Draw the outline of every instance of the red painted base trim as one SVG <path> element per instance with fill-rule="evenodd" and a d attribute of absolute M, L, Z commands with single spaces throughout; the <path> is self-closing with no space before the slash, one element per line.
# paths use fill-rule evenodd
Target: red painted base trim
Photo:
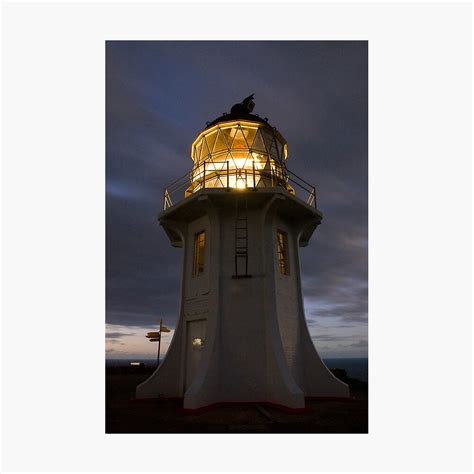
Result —
<path fill-rule="evenodd" d="M 218 402 L 194 409 L 186 408 L 182 407 L 177 409 L 177 412 L 186 415 L 198 415 L 220 407 L 231 406 L 261 405 L 273 408 L 290 414 L 305 413 L 312 411 L 309 407 L 298 408 L 294 408 L 266 401 L 258 402 L 252 401 L 254 402 Z M 350 402 L 354 400 L 354 397 L 308 396 L 304 400 L 313 401 L 337 401 Z M 154 398 L 133 398 L 132 402 L 141 402 L 174 401 L 183 401 L 184 397 L 156 397 Z"/>
<path fill-rule="evenodd" d="M 178 413 L 189 415 L 199 415 L 206 412 L 210 411 L 216 408 L 228 406 L 239 406 L 260 405 L 269 407 L 277 409 L 284 412 L 293 414 L 298 413 L 304 413 L 312 410 L 305 407 L 301 408 L 293 408 L 271 402 L 264 401 L 260 402 L 252 401 L 254 402 L 220 402 L 211 404 L 201 407 L 195 409 L 183 408 L 178 409 Z"/>
<path fill-rule="evenodd" d="M 332 396 L 307 396 L 306 395 L 305 400 L 314 401 L 341 401 L 348 402 L 356 400 L 354 399 L 356 398 L 350 396 L 346 397 Z"/>
<path fill-rule="evenodd" d="M 136 402 L 147 402 L 166 401 L 183 401 L 183 397 L 154 397 L 150 398 L 131 398 L 131 401 Z"/>

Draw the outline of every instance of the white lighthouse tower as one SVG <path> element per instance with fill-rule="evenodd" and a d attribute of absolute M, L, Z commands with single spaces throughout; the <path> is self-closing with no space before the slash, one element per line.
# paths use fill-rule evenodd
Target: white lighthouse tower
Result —
<path fill-rule="evenodd" d="M 220 402 L 268 402 L 292 408 L 304 408 L 306 397 L 349 397 L 348 386 L 334 377 L 321 360 L 313 344 L 305 321 L 300 272 L 299 248 L 307 245 L 323 216 L 316 206 L 315 189 L 286 168 L 287 143 L 283 136 L 264 119 L 252 114 L 254 103 L 251 95 L 241 103 L 233 106 L 230 113 L 217 118 L 198 135 L 191 147 L 192 171 L 164 191 L 164 210 L 158 218 L 173 246 L 184 248 L 180 315 L 173 339 L 163 363 L 136 391 L 137 398 L 184 397 L 184 408 L 194 409 Z"/>

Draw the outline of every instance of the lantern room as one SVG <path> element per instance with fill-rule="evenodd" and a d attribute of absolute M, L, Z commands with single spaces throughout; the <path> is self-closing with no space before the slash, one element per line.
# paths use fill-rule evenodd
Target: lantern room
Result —
<path fill-rule="evenodd" d="M 203 188 L 235 188 L 240 189 L 264 187 L 282 186 L 291 192 L 292 188 L 288 184 L 286 173 L 285 161 L 287 157 L 287 142 L 279 132 L 268 124 L 267 120 L 250 113 L 253 108 L 253 96 L 250 96 L 241 103 L 234 105 L 229 114 L 224 114 L 209 124 L 197 137 L 191 147 L 191 157 L 194 163 L 192 171 L 191 184 L 186 191 L 186 196 Z"/>
<path fill-rule="evenodd" d="M 268 123 L 268 119 L 252 113 L 254 107 L 253 94 L 234 106 L 229 113 L 225 113 L 211 122 L 207 122 L 206 126 L 198 135 L 192 143 L 190 153 L 193 164 L 192 170 L 166 187 L 164 191 L 164 209 L 168 209 L 181 198 L 186 198 L 203 189 L 216 189 L 240 191 L 279 187 L 283 188 L 291 194 L 296 196 L 295 186 L 311 206 L 315 203 L 315 188 L 288 170 L 286 163 L 288 148 L 286 140 L 277 129 Z"/>
<path fill-rule="evenodd" d="M 252 121 L 237 120 L 217 123 L 201 132 L 192 145 L 191 156 L 194 163 L 192 173 L 191 186 L 187 189 L 186 194 L 190 194 L 204 187 L 209 188 L 235 188 L 239 189 L 278 186 L 284 185 L 290 191 L 285 174 L 285 162 L 287 155 L 287 143 L 278 131 L 265 124 Z"/>

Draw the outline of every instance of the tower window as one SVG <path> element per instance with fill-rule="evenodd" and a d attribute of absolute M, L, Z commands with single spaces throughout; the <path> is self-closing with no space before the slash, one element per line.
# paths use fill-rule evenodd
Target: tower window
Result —
<path fill-rule="evenodd" d="M 277 229 L 277 253 L 279 269 L 281 274 L 287 275 L 289 274 L 288 253 L 288 240 L 287 233 Z"/>
<path fill-rule="evenodd" d="M 204 272 L 204 266 L 205 244 L 205 230 L 195 234 L 194 241 L 194 246 L 193 269 L 193 276 L 199 275 Z"/>

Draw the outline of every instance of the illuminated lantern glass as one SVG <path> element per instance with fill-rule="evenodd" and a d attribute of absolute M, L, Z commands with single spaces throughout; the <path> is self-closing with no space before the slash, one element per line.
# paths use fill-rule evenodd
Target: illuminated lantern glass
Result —
<path fill-rule="evenodd" d="M 264 123 L 241 120 L 221 122 L 201 132 L 192 145 L 191 156 L 194 164 L 191 176 L 191 184 L 186 191 L 186 196 L 203 188 L 234 188 L 243 190 L 250 188 L 282 186 L 293 192 L 286 175 L 285 161 L 287 157 L 287 144 L 285 140 L 277 130 Z"/>

